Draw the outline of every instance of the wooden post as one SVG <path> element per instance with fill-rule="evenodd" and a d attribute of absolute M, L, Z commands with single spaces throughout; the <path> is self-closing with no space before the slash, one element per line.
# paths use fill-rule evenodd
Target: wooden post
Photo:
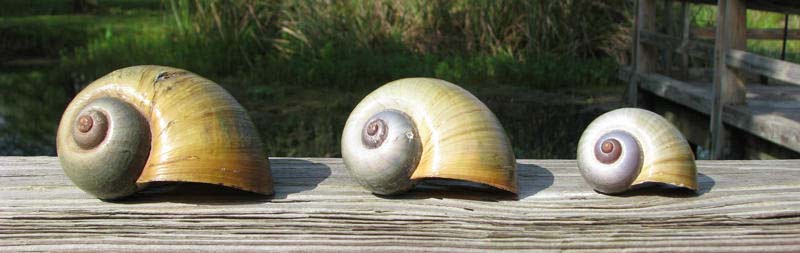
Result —
<path fill-rule="evenodd" d="M 689 80 L 689 60 L 690 60 L 688 52 L 686 52 L 686 46 L 688 45 L 690 38 L 691 21 L 690 18 L 691 7 L 689 3 L 685 1 L 681 1 L 681 26 L 682 32 L 681 51 L 681 74 L 684 82 Z"/>
<path fill-rule="evenodd" d="M 638 74 L 651 72 L 655 70 L 657 55 L 657 49 L 649 45 L 643 44 L 641 38 L 641 31 L 647 31 L 654 32 L 656 28 L 655 26 L 656 6 L 655 0 L 637 0 L 637 13 L 634 24 L 634 55 L 632 65 L 633 75 L 630 80 L 628 88 L 628 103 L 632 106 L 636 106 L 638 90 Z"/>
<path fill-rule="evenodd" d="M 726 105 L 744 104 L 746 91 L 744 79 L 739 70 L 726 66 L 726 59 L 729 49 L 737 49 L 744 50 L 746 46 L 746 8 L 744 0 L 718 0 L 718 6 L 717 27 L 715 43 L 713 94 L 711 110 L 711 120 L 710 124 L 712 141 L 711 150 L 711 159 L 721 159 L 735 157 L 734 149 L 737 149 L 736 145 L 731 145 L 732 138 L 726 132 L 723 123 L 723 110 Z"/>
<path fill-rule="evenodd" d="M 664 4 L 664 22 L 663 26 L 665 31 L 664 31 L 666 35 L 672 37 L 674 36 L 673 7 L 672 0 L 663 0 Z M 673 72 L 672 65 L 672 57 L 675 48 L 671 47 L 664 50 L 663 65 L 665 70 L 665 74 L 671 76 Z"/>

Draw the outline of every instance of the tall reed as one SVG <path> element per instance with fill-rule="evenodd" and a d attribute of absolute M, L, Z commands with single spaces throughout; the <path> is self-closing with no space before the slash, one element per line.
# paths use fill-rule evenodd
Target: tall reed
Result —
<path fill-rule="evenodd" d="M 415 52 L 450 54 L 500 54 L 521 57 L 527 54 L 550 54 L 588 56 L 620 54 L 622 46 L 615 38 L 626 31 L 631 4 L 623 0 L 582 1 L 578 0 L 543 0 L 539 1 L 521 0 L 420 0 L 330 1 L 299 0 L 281 1 L 233 1 L 223 0 L 201 1 L 169 0 L 177 27 L 186 32 L 215 36 L 266 52 L 269 44 L 280 53 L 286 55 L 309 51 L 326 44 L 371 50 L 385 50 L 398 45 Z"/>

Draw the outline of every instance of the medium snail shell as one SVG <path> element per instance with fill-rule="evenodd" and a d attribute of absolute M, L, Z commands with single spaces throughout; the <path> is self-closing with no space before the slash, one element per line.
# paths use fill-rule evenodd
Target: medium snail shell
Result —
<path fill-rule="evenodd" d="M 486 106 L 470 93 L 454 84 L 442 80 L 427 78 L 409 78 L 391 82 L 374 91 L 363 99 L 351 113 L 346 123 L 342 138 L 342 156 L 346 166 L 359 183 L 373 193 L 385 195 L 401 193 L 413 187 L 418 180 L 426 178 L 437 178 L 463 180 L 483 184 L 517 194 L 516 165 L 510 142 L 503 128 L 495 116 Z"/>
<path fill-rule="evenodd" d="M 618 193 L 645 183 L 662 183 L 697 191 L 697 171 L 693 153 L 687 142 L 679 131 L 674 126 L 661 116 L 646 110 L 634 108 L 622 108 L 605 113 L 593 121 L 585 130 L 579 141 L 577 155 L 578 166 L 583 177 L 595 190 L 604 193 Z"/>
<path fill-rule="evenodd" d="M 130 195 L 152 182 L 192 182 L 222 185 L 242 190 L 268 195 L 273 191 L 269 164 L 254 126 L 246 112 L 238 102 L 221 87 L 211 81 L 184 70 L 159 66 L 134 66 L 115 71 L 95 81 L 79 93 L 68 106 L 62 117 L 57 134 L 57 149 L 59 158 L 66 175 L 81 189 L 101 199 L 114 199 Z"/>

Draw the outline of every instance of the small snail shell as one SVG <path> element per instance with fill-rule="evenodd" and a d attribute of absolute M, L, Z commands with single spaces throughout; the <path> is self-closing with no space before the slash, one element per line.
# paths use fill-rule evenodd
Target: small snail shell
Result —
<path fill-rule="evenodd" d="M 661 183 L 690 189 L 697 190 L 696 167 L 693 153 L 687 142 L 679 131 L 674 126 L 661 116 L 646 110 L 634 108 L 622 108 L 605 113 L 593 121 L 585 130 L 579 141 L 577 155 L 578 166 L 583 177 L 595 190 L 604 193 L 618 193 L 644 183 Z"/>
<path fill-rule="evenodd" d="M 425 178 L 438 178 L 462 180 L 483 184 L 511 192 L 517 193 L 516 165 L 510 142 L 503 128 L 495 116 L 486 106 L 470 93 L 454 84 L 442 80 L 427 78 L 409 78 L 391 82 L 374 91 L 363 99 L 351 113 L 345 126 L 342 138 L 342 155 L 345 165 L 360 184 L 374 193 L 386 195 L 401 193 L 413 187 L 418 180 Z"/>
<path fill-rule="evenodd" d="M 59 158 L 66 175 L 81 189 L 101 199 L 114 199 L 130 195 L 152 182 L 191 182 L 216 184 L 267 195 L 272 193 L 272 182 L 269 164 L 254 126 L 248 115 L 238 102 L 221 87 L 206 79 L 184 70 L 159 66 L 136 66 L 117 70 L 95 81 L 79 93 L 68 106 L 62 117 L 57 134 L 57 149 Z"/>

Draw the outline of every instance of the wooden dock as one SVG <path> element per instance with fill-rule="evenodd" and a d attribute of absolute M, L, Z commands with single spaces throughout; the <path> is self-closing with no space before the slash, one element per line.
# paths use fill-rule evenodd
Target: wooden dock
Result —
<path fill-rule="evenodd" d="M 188 184 L 150 189 L 124 201 L 104 202 L 87 195 L 72 184 L 63 173 L 56 157 L 0 157 L 0 252 L 39 251 L 174 251 L 189 252 L 212 251 L 404 251 L 484 252 L 491 250 L 597 251 L 614 252 L 628 251 L 755 252 L 773 251 L 800 252 L 800 162 L 792 160 L 751 161 L 698 161 L 700 191 L 696 194 L 673 189 L 632 191 L 618 197 L 595 193 L 584 183 L 573 160 L 519 160 L 519 197 L 433 182 L 399 197 L 385 198 L 367 193 L 350 178 L 340 158 L 271 158 L 276 194 L 266 197 L 210 186 Z"/>
<path fill-rule="evenodd" d="M 758 39 L 799 39 L 800 31 L 785 29 L 781 31 L 775 29 L 755 30 L 746 28 L 746 9 L 753 9 L 771 11 L 789 14 L 800 14 L 800 1 L 772 0 L 698 0 L 676 1 L 636 0 L 637 10 L 634 32 L 631 66 L 622 66 L 619 77 L 628 83 L 628 104 L 658 112 L 675 124 L 693 144 L 710 149 L 710 159 L 775 159 L 800 158 L 800 65 L 751 53 L 746 51 L 746 42 L 749 36 Z M 690 4 L 717 4 L 717 25 L 714 31 L 707 28 L 692 28 L 690 22 Z M 689 71 L 691 59 L 709 61 L 712 68 L 708 78 L 692 79 Z M 713 44 L 698 39 L 713 37 Z"/>

